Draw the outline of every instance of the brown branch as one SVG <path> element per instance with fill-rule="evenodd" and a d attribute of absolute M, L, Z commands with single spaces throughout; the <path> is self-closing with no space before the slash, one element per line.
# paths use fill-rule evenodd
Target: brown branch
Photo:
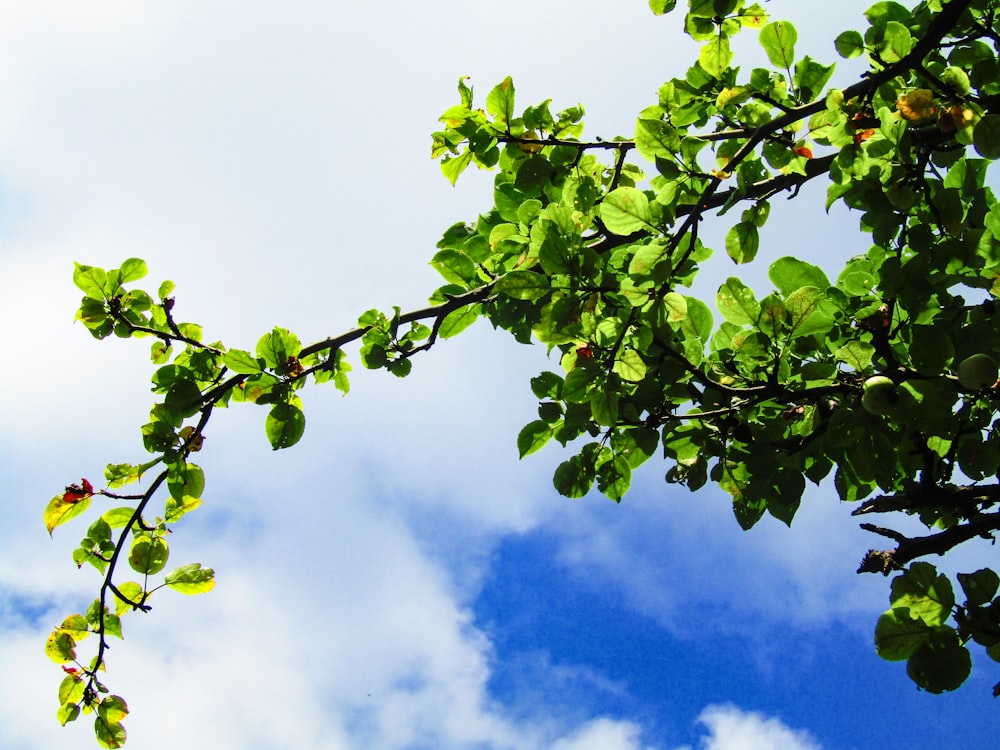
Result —
<path fill-rule="evenodd" d="M 132 528 L 141 522 L 142 513 L 148 503 L 162 484 L 167 478 L 168 473 L 165 469 L 153 481 L 134 510 L 130 518 L 122 529 L 114 550 L 108 561 L 108 568 L 100 590 L 99 598 L 100 604 L 97 628 L 98 648 L 92 668 L 85 671 L 89 676 L 88 688 L 92 693 L 94 684 L 97 680 L 96 673 L 104 667 L 104 654 L 109 647 L 106 638 L 105 613 L 108 609 L 107 600 L 108 591 L 112 591 L 114 595 L 131 604 L 137 604 L 121 595 L 111 579 L 117 568 L 117 563 L 124 548 L 126 541 L 132 537 Z"/>
<path fill-rule="evenodd" d="M 503 143 L 512 143 L 530 146 L 567 146 L 581 150 L 592 149 L 614 149 L 624 152 L 636 147 L 635 141 L 626 140 L 616 140 L 612 141 L 600 140 L 588 142 L 569 139 L 563 139 L 553 136 L 545 138 L 529 138 L 509 134 L 497 136 L 497 141 Z"/>
<path fill-rule="evenodd" d="M 958 545 L 977 537 L 993 539 L 993 532 L 1000 530 L 1000 512 L 987 515 L 980 515 L 964 524 L 946 529 L 936 534 L 922 537 L 910 538 L 898 532 L 871 524 L 861 524 L 862 529 L 888 537 L 897 542 L 897 548 L 893 550 L 869 550 L 857 572 L 880 572 L 886 575 L 892 570 L 901 569 L 913 560 L 932 554 L 943 555 Z"/>
<path fill-rule="evenodd" d="M 868 96 L 884 83 L 899 75 L 920 65 L 924 57 L 939 44 L 944 36 L 950 31 L 972 0 L 951 0 L 931 22 L 925 35 L 916 43 L 911 51 L 899 61 L 867 76 L 863 80 L 843 89 L 844 101 Z M 777 131 L 824 110 L 827 104 L 824 98 L 786 111 L 776 118 L 756 128 L 747 140 L 720 171 L 730 174 L 763 141 Z M 715 194 L 721 181 L 715 177 L 706 188 L 696 205 L 691 208 L 691 213 L 680 230 L 683 235 L 700 214 L 716 203 Z M 829 162 L 816 166 L 822 171 L 829 170 Z"/>
<path fill-rule="evenodd" d="M 913 511 L 936 508 L 953 510 L 957 509 L 963 512 L 973 512 L 1000 502 L 1000 485 L 980 486 L 976 484 L 964 487 L 944 488 L 937 487 L 927 488 L 919 487 L 911 491 L 879 496 L 865 502 L 851 513 L 855 516 L 902 511 Z"/>
<path fill-rule="evenodd" d="M 450 313 L 461 308 L 486 300 L 492 293 L 493 288 L 496 282 L 494 281 L 459 295 L 449 296 L 446 302 L 412 311 L 399 316 L 396 323 L 403 324 L 433 318 L 442 319 Z M 364 336 L 371 327 L 363 327 L 350 330 L 343 334 L 320 341 L 303 348 L 297 355 L 301 358 L 324 351 L 335 350 Z"/>
<path fill-rule="evenodd" d="M 831 154 L 810 160 L 806 163 L 805 175 L 795 173 L 781 174 L 752 184 L 744 188 L 732 188 L 722 192 L 718 192 L 697 204 L 678 205 L 676 209 L 677 215 L 686 215 L 696 210 L 709 210 L 721 207 L 734 200 L 765 200 L 779 192 L 791 189 L 796 190 L 810 179 L 828 173 L 837 154 Z"/>

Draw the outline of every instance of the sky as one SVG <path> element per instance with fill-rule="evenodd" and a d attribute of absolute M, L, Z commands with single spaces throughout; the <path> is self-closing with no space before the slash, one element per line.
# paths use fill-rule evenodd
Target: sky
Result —
<path fill-rule="evenodd" d="M 572 502 L 555 493 L 550 476 L 564 454 L 552 447 L 518 462 L 515 437 L 536 414 L 528 379 L 559 364 L 481 323 L 419 358 L 407 379 L 357 369 L 346 399 L 330 386 L 304 390 L 307 430 L 299 446 L 275 454 L 266 443 L 262 410 L 246 405 L 215 414 L 198 460 L 207 476 L 204 506 L 176 525 L 170 565 L 198 561 L 217 570 L 217 589 L 197 598 L 160 591 L 148 616 L 129 614 L 108 657 L 107 685 L 129 702 L 129 747 L 494 750 L 847 750 L 887 745 L 927 748 L 992 745 L 996 706 L 989 694 L 996 677 L 980 659 L 966 687 L 951 696 L 918 693 L 900 664 L 879 661 L 871 644 L 875 620 L 887 606 L 888 582 L 854 572 L 872 544 L 828 486 L 811 489 L 791 530 L 770 518 L 744 534 L 722 493 L 709 487 L 694 494 L 663 483 L 664 464 L 650 460 L 620 506 L 596 494 Z M 57 725 L 59 669 L 42 653 L 45 637 L 66 615 L 85 609 L 100 586 L 95 570 L 76 570 L 69 556 L 87 527 L 79 520 L 47 536 L 40 515 L 49 498 L 80 477 L 99 478 L 106 463 L 143 460 L 138 432 L 152 403 L 146 342 L 92 339 L 73 317 L 80 295 L 71 282 L 73 261 L 110 268 L 135 255 L 148 261 L 150 290 L 169 277 L 176 283 L 176 317 L 203 325 L 207 339 L 246 350 L 276 324 L 309 342 L 345 331 L 370 307 L 417 309 L 441 282 L 428 263 L 443 229 L 491 207 L 491 175 L 467 172 L 453 189 L 428 156 L 439 114 L 457 101 L 456 79 L 468 74 L 481 102 L 493 84 L 512 74 L 520 108 L 552 97 L 554 109 L 584 103 L 588 137 L 626 135 L 663 80 L 682 75 L 697 49 L 679 30 L 682 15 L 654 18 L 643 0 L 537 0 L 350 3 L 227 1 L 36 0 L 0 3 L 0 338 L 5 366 L 0 369 L 0 665 L 0 747 L 24 750 L 93 742 L 90 721 Z M 762 242 L 763 259 L 799 252 L 827 268 L 868 247 L 853 215 L 822 211 L 822 185 L 802 191 L 815 210 L 777 200 Z M 798 27 L 800 52 L 833 62 L 832 37 L 859 24 L 864 2 L 809 4 L 772 0 L 767 9 Z M 760 281 L 762 270 L 733 269 L 722 252 L 706 272 L 706 290 L 732 273 Z M 842 62 L 835 80 L 846 86 L 861 70 Z"/>

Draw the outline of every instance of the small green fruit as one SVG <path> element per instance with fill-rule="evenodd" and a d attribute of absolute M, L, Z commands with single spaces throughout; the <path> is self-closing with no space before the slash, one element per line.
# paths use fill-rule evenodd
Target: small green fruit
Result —
<path fill-rule="evenodd" d="M 959 95 L 963 96 L 969 93 L 971 87 L 968 75 L 962 68 L 951 66 L 945 69 L 939 76 L 940 80 Z"/>
<path fill-rule="evenodd" d="M 887 414 L 895 408 L 899 400 L 896 383 L 887 376 L 873 376 L 865 381 L 863 385 L 863 393 L 861 401 L 863 408 L 870 413 L 877 416 Z"/>
<path fill-rule="evenodd" d="M 989 387 L 996 383 L 1000 372 L 996 361 L 988 354 L 978 353 L 965 358 L 957 367 L 957 373 L 959 381 L 963 388 L 974 391 Z"/>

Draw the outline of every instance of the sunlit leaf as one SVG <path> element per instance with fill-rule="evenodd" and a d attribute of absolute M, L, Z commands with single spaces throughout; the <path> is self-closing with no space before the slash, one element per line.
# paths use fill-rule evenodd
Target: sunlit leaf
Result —
<path fill-rule="evenodd" d="M 297 401 L 276 404 L 269 412 L 265 421 L 265 432 L 268 440 L 274 450 L 284 449 L 294 445 L 303 437 L 305 426 L 305 416 Z"/>
<path fill-rule="evenodd" d="M 120 283 L 124 284 L 129 282 L 139 280 L 148 274 L 147 264 L 142 260 L 137 258 L 130 258 L 124 262 L 120 268 Z"/>
<path fill-rule="evenodd" d="M 512 80 L 508 75 L 501 83 L 494 87 L 488 95 L 486 102 L 488 112 L 496 117 L 499 123 L 506 124 L 514 117 L 514 98 L 515 92 Z"/>
<path fill-rule="evenodd" d="M 651 216 L 648 199 L 644 193 L 636 188 L 630 187 L 619 187 L 607 195 L 601 205 L 601 218 L 608 230 L 617 235 L 628 235 L 641 230 L 650 228 Z"/>
<path fill-rule="evenodd" d="M 115 614 L 119 616 L 133 609 L 133 605 L 143 603 L 143 589 L 137 582 L 126 582 L 117 586 L 118 591 L 122 596 L 126 597 L 131 601 L 126 601 L 118 597 L 117 592 L 115 595 Z"/>
<path fill-rule="evenodd" d="M 755 325 L 759 319 L 761 312 L 761 308 L 754 295 L 752 290 L 735 277 L 731 277 L 719 289 L 716 296 L 716 303 L 720 312 L 727 321 L 739 325 Z"/>
<path fill-rule="evenodd" d="M 138 537 L 133 541 L 129 555 L 129 563 L 133 570 L 139 573 L 151 575 L 158 573 L 162 570 L 166 563 L 169 555 L 168 546 L 162 537 L 145 534 Z"/>
<path fill-rule="evenodd" d="M 545 295 L 550 291 L 549 280 L 545 275 L 532 271 L 520 271 L 516 270 L 508 273 L 499 279 L 493 290 L 516 299 L 533 301 Z"/>
<path fill-rule="evenodd" d="M 212 590 L 215 584 L 215 574 L 212 568 L 202 568 L 201 563 L 192 563 L 180 567 L 169 573 L 164 580 L 167 586 L 184 594 L 194 594 L 205 593 Z"/>
<path fill-rule="evenodd" d="M 95 732 L 98 744 L 102 747 L 110 750 L 123 747 L 126 741 L 126 732 L 120 723 L 110 721 L 99 713 L 95 718 Z"/>
<path fill-rule="evenodd" d="M 520 432 L 517 439 L 519 457 L 522 458 L 542 448 L 551 439 L 553 432 L 553 427 L 550 423 L 540 420 L 535 420 L 524 427 Z"/>
<path fill-rule="evenodd" d="M 794 61 L 794 47 L 797 40 L 797 32 L 793 24 L 787 21 L 777 21 L 767 24 L 759 33 L 759 41 L 772 65 L 779 68 L 790 70 Z"/>
<path fill-rule="evenodd" d="M 451 312 L 443 320 L 439 330 L 440 336 L 445 339 L 453 337 L 460 333 L 475 322 L 478 318 L 480 311 L 480 305 L 471 305 Z"/>
<path fill-rule="evenodd" d="M 89 495 L 78 499 L 64 500 L 65 494 L 53 497 L 43 512 L 43 518 L 47 531 L 51 534 L 55 528 L 71 520 L 85 511 L 89 506 L 91 499 Z"/>
<path fill-rule="evenodd" d="M 64 631 L 57 629 L 48 637 L 45 646 L 45 651 L 49 658 L 58 664 L 61 664 L 74 661 L 76 658 L 75 646 L 76 642 L 69 634 Z"/>

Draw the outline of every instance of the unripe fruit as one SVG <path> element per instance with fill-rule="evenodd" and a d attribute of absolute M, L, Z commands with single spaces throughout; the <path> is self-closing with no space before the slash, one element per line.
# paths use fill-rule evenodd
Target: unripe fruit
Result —
<path fill-rule="evenodd" d="M 965 358 L 958 366 L 956 371 L 959 381 L 963 388 L 975 391 L 991 386 L 996 383 L 1000 371 L 995 360 L 987 354 L 979 353 Z"/>
<path fill-rule="evenodd" d="M 522 137 L 528 142 L 516 142 L 517 148 L 530 155 L 534 155 L 542 150 L 544 146 L 538 139 L 537 133 L 532 130 L 527 130 Z"/>
<path fill-rule="evenodd" d="M 951 66 L 943 71 L 939 77 L 941 81 L 959 95 L 963 96 L 969 93 L 971 87 L 969 78 L 967 74 L 962 68 Z"/>
<path fill-rule="evenodd" d="M 893 410 L 898 403 L 899 399 L 896 385 L 893 380 L 885 376 L 873 376 L 865 381 L 863 385 L 862 405 L 865 410 L 874 415 L 883 415 Z"/>

